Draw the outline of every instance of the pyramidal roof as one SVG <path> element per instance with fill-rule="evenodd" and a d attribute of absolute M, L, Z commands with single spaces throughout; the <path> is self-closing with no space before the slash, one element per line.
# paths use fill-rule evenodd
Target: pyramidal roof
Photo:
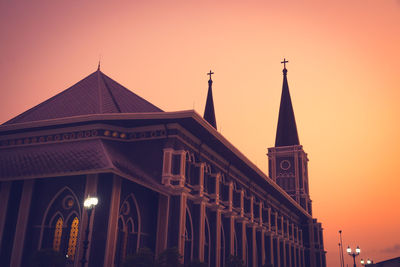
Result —
<path fill-rule="evenodd" d="M 216 129 L 217 129 L 215 112 L 213 100 L 212 89 L 212 85 L 213 81 L 211 79 L 211 74 L 213 74 L 210 70 L 210 78 L 208 82 L 209 85 L 208 90 L 206 102 L 205 110 L 203 118 L 211 125 Z"/>
<path fill-rule="evenodd" d="M 285 67 L 283 70 L 283 79 L 282 92 L 279 113 L 278 123 L 275 143 L 275 147 L 295 145 L 299 145 L 299 140 L 295 118 L 292 104 L 289 89 L 287 78 L 287 70 Z"/>
<path fill-rule="evenodd" d="M 52 119 L 70 117 L 82 115 L 113 113 L 138 113 L 161 112 L 163 111 L 152 104 L 124 87 L 101 72 L 99 67 L 96 71 L 69 88 L 56 95 L 10 120 L 3 124 L 11 124 Z"/>

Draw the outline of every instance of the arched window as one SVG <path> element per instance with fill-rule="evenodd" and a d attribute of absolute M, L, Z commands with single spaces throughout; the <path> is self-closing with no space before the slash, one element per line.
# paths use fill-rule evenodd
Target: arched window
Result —
<path fill-rule="evenodd" d="M 73 191 L 68 187 L 64 187 L 56 193 L 48 205 L 43 216 L 42 223 L 40 227 L 40 235 L 38 249 L 44 249 L 51 248 L 67 256 L 70 264 L 74 261 L 76 248 L 78 242 L 79 222 L 81 211 L 78 199 Z"/>
<path fill-rule="evenodd" d="M 68 247 L 67 254 L 69 260 L 73 261 L 75 257 L 76 248 L 79 229 L 79 220 L 76 216 L 72 221 L 71 225 L 69 237 Z"/>
<path fill-rule="evenodd" d="M 61 240 L 62 236 L 63 224 L 63 219 L 60 217 L 59 217 L 56 223 L 55 228 L 53 242 L 53 250 L 58 251 L 60 250 Z"/>
<path fill-rule="evenodd" d="M 137 203 L 135 198 L 133 194 L 129 194 L 125 199 L 120 207 L 120 210 L 118 224 L 117 250 L 116 251 L 115 262 L 116 266 L 122 266 L 123 261 L 126 259 L 127 255 L 133 254 L 137 251 L 139 247 L 141 234 L 140 219 L 140 215 Z"/>

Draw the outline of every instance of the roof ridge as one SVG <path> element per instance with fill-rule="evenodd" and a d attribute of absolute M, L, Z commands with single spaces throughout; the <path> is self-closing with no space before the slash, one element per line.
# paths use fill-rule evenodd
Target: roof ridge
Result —
<path fill-rule="evenodd" d="M 100 82 L 101 84 L 100 72 L 99 67 L 96 72 L 97 76 L 97 90 L 99 103 L 98 104 L 98 111 L 101 115 L 103 113 L 102 106 L 103 108 L 102 102 L 103 104 L 102 88 Z"/>
<path fill-rule="evenodd" d="M 100 75 L 100 79 L 101 79 L 107 91 L 111 97 L 112 100 L 119 113 L 121 113 L 121 109 L 116 100 L 112 92 L 104 78 L 103 79 L 104 74 L 99 70 Z"/>
<path fill-rule="evenodd" d="M 145 101 L 148 105 L 149 104 L 160 111 L 161 112 L 163 112 L 163 110 L 153 104 L 144 98 L 130 90 L 121 84 L 110 77 L 103 73 L 102 72 L 103 77 L 107 78 L 105 79 L 105 83 L 107 79 L 109 79 L 111 83 L 112 82 L 119 86 L 120 88 L 129 93 L 133 94 L 141 100 Z"/>
<path fill-rule="evenodd" d="M 103 140 L 99 140 L 101 146 L 104 152 L 106 159 L 110 165 L 112 167 L 110 168 L 116 169 L 116 167 L 113 163 L 110 157 L 109 152 L 104 143 Z"/>

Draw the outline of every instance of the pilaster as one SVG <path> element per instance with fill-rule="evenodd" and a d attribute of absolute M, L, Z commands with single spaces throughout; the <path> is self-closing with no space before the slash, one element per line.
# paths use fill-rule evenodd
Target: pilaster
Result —
<path fill-rule="evenodd" d="M 261 242 L 261 247 L 257 247 L 257 251 L 260 251 L 261 253 L 261 264 L 259 262 L 259 265 L 263 265 L 266 263 L 266 248 L 265 244 L 266 240 L 265 235 L 265 231 L 263 228 L 260 232 Z"/>
<path fill-rule="evenodd" d="M 266 250 L 265 255 L 266 258 L 265 263 L 274 264 L 274 248 L 273 239 L 273 235 L 270 231 L 269 233 L 266 233 L 266 241 L 265 246 Z"/>
<path fill-rule="evenodd" d="M 2 182 L 0 185 L 1 186 L 0 191 L 0 204 L 1 202 L 0 209 L 0 251 L 1 251 L 3 235 L 6 220 L 8 219 L 6 217 L 9 198 L 11 187 L 12 182 Z"/>
<path fill-rule="evenodd" d="M 13 245 L 13 248 L 11 256 L 11 266 L 19 267 L 21 264 L 23 251 L 25 242 L 25 238 L 26 230 L 28 222 L 32 195 L 34 184 L 34 179 L 30 180 L 25 180 L 23 186 L 20 204 L 18 214 L 18 218 L 16 228 Z"/>
<path fill-rule="evenodd" d="M 156 251 L 155 251 L 157 256 L 158 255 L 167 248 L 168 232 L 168 227 L 169 217 L 168 219 L 170 204 L 170 197 L 162 194 L 159 194 L 158 208 L 157 229 Z"/>

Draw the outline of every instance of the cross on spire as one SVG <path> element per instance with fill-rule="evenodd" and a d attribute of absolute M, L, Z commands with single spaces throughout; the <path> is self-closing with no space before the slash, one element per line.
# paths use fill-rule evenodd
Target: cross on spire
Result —
<path fill-rule="evenodd" d="M 284 58 L 284 61 L 281 62 L 281 64 L 284 64 L 284 69 L 286 69 L 286 63 L 290 62 L 288 61 Z"/>
<path fill-rule="evenodd" d="M 210 76 L 210 80 L 211 80 L 212 76 L 211 78 L 211 75 L 215 73 L 210 70 L 210 72 L 206 74 Z"/>

